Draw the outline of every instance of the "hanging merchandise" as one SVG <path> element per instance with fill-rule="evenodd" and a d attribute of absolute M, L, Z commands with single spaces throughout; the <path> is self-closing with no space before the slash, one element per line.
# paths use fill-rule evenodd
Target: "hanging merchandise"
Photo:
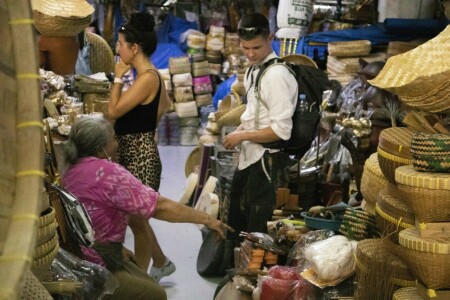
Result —
<path fill-rule="evenodd" d="M 312 20 L 313 14 L 313 0 L 290 0 L 288 1 L 280 1 L 277 13 L 277 24 L 279 28 L 276 33 L 276 37 L 282 40 L 281 42 L 280 57 L 289 54 L 296 53 L 296 47 L 299 38 L 307 34 L 308 29 Z"/>

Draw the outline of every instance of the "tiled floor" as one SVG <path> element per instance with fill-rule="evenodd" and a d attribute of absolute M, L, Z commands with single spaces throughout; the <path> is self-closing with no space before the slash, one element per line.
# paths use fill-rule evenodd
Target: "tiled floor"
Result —
<path fill-rule="evenodd" d="M 160 244 L 165 254 L 175 263 L 177 268 L 176 272 L 169 276 L 162 279 L 161 284 L 166 290 L 169 300 L 212 300 L 217 284 L 222 278 L 204 278 L 199 275 L 196 270 L 196 264 L 198 252 L 202 242 L 201 234 L 197 226 L 192 224 L 174 224 L 152 219 L 151 223 Z M 160 192 L 165 196 L 173 200 L 178 201 L 182 194 L 186 183 L 185 168 L 185 163 L 186 159 L 194 147 L 184 146 L 161 146 L 159 147 L 163 168 Z M 125 244 L 129 248 L 133 249 L 133 235 L 128 229 Z"/>

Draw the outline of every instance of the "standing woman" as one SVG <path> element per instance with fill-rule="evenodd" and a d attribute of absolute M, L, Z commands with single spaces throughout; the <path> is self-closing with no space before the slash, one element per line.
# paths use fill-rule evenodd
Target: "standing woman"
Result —
<path fill-rule="evenodd" d="M 118 151 L 118 159 L 121 164 L 146 185 L 150 186 L 155 190 L 159 190 L 162 166 L 155 139 L 155 130 L 160 118 L 169 109 L 170 103 L 161 76 L 149 58 L 155 51 L 157 44 L 157 38 L 154 29 L 155 21 L 149 13 L 141 12 L 130 15 L 130 21 L 119 28 L 118 41 L 118 52 L 121 60 L 115 64 L 115 77 L 108 106 L 108 115 L 111 119 L 115 119 L 115 130 L 119 146 Z M 153 257 L 153 264 L 149 274 L 158 282 L 164 276 L 171 274 L 175 271 L 175 266 L 163 253 L 158 243 L 155 235 L 147 220 L 137 216 L 131 216 L 129 224 L 133 232 L 135 241 L 135 255 L 139 266 L 145 270 L 149 267 L 150 261 Z M 126 92 L 122 92 L 122 76 L 132 68 L 136 69 L 137 77 L 133 85 L 128 88 Z"/>

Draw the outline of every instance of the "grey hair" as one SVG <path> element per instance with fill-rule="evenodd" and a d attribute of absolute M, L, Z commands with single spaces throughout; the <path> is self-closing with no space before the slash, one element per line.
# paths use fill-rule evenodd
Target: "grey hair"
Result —
<path fill-rule="evenodd" d="M 81 158 L 92 156 L 97 156 L 114 136 L 114 130 L 110 122 L 103 118 L 85 116 L 81 118 L 74 123 L 71 129 L 68 139 L 63 148 L 63 156 L 66 168 L 74 164 Z"/>

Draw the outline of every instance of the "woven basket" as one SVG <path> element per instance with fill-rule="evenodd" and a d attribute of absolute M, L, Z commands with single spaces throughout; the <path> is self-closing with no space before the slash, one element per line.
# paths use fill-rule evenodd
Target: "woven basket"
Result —
<path fill-rule="evenodd" d="M 182 56 L 178 57 L 170 57 L 169 60 L 169 70 L 170 74 L 177 74 L 190 73 L 191 71 L 191 65 L 188 56 Z"/>
<path fill-rule="evenodd" d="M 42 211 L 40 218 L 39 216 L 38 226 L 39 228 L 44 227 L 52 223 L 55 219 L 55 211 L 53 207 L 49 206 L 43 213 Z"/>
<path fill-rule="evenodd" d="M 226 126 L 239 126 L 241 123 L 240 118 L 246 108 L 246 104 L 241 104 L 226 113 L 217 120 L 217 124 L 221 127 Z"/>
<path fill-rule="evenodd" d="M 413 42 L 396 41 L 392 41 L 388 43 L 387 54 L 387 58 L 400 54 L 401 54 L 413 49 L 418 46 L 418 44 Z"/>
<path fill-rule="evenodd" d="M 410 146 L 412 138 L 415 132 L 408 128 L 404 127 L 395 127 L 384 129 L 379 136 L 379 142 L 377 151 L 380 168 L 388 181 L 395 184 L 395 169 L 401 166 L 411 164 L 412 160 L 411 159 Z"/>
<path fill-rule="evenodd" d="M 20 295 L 20 299 L 23 300 L 52 300 L 54 299 L 31 271 L 28 270 L 25 274 L 24 283 L 24 285 L 21 290 Z"/>
<path fill-rule="evenodd" d="M 370 84 L 389 91 L 398 95 L 404 104 L 411 105 L 415 99 L 420 98 L 425 100 L 420 106 L 421 110 L 433 112 L 445 111 L 450 109 L 450 84 L 448 79 L 450 76 L 450 59 L 448 59 L 448 51 L 450 44 L 450 26 L 447 26 L 439 35 L 414 49 L 402 54 L 397 55 L 388 59 L 384 67 L 375 79 L 369 81 Z M 423 95 L 428 95 L 425 99 Z"/>
<path fill-rule="evenodd" d="M 17 299 L 24 282 L 25 275 L 30 266 L 35 245 L 39 219 L 43 181 L 43 148 L 42 103 L 40 96 L 40 83 L 38 54 L 35 32 L 32 23 L 32 17 L 30 1 L 24 0 L 16 1 L 2 1 L 0 8 L 0 23 L 2 42 L 0 49 L 0 101 L 0 126 L 1 130 L 0 139 L 0 150 L 2 157 L 0 161 L 0 193 L 0 295 L 1 299 Z"/>
<path fill-rule="evenodd" d="M 300 65 L 306 65 L 318 68 L 317 64 L 309 57 L 305 55 L 299 54 L 288 54 L 290 55 L 283 56 L 283 60 L 289 62 Z"/>
<path fill-rule="evenodd" d="M 193 94 L 192 87 L 190 86 L 186 87 L 176 87 L 174 90 L 174 97 L 176 102 L 178 103 L 182 103 L 192 101 L 194 100 L 194 96 Z"/>
<path fill-rule="evenodd" d="M 202 107 L 210 105 L 212 105 L 212 94 L 210 93 L 206 93 L 208 94 L 202 94 L 193 96 L 196 103 L 197 107 Z"/>
<path fill-rule="evenodd" d="M 376 282 L 380 285 L 390 285 L 392 290 L 397 286 L 415 286 L 415 278 L 411 273 L 406 264 L 398 257 L 385 248 L 386 241 L 379 239 L 366 239 L 358 242 L 355 253 L 356 267 L 357 278 L 362 277 L 362 273 L 372 274 L 372 280 Z M 370 289 L 373 287 L 367 286 L 358 286 L 358 288 L 366 289 Z M 385 270 L 390 273 L 386 274 L 380 273 L 379 269 Z M 372 295 L 376 297 L 371 299 L 381 299 L 379 295 Z M 374 294 L 378 293 L 380 291 L 372 290 Z M 355 297 L 358 293 L 358 290 L 355 294 Z"/>
<path fill-rule="evenodd" d="M 210 93 L 214 90 L 213 89 L 210 76 L 209 75 L 205 75 L 207 76 L 195 77 L 193 79 L 193 88 L 194 94 L 201 94 Z"/>
<path fill-rule="evenodd" d="M 192 74 L 195 78 L 196 77 L 206 76 L 210 74 L 210 70 L 209 66 L 208 61 L 204 60 L 203 61 L 193 62 L 192 67 Z"/>
<path fill-rule="evenodd" d="M 379 237 L 379 232 L 376 226 L 375 218 L 372 214 L 365 212 L 361 210 L 351 209 L 347 209 L 344 214 L 342 222 L 339 228 L 339 233 L 340 233 L 350 239 L 359 241 L 359 240 L 377 237 Z"/>
<path fill-rule="evenodd" d="M 342 57 L 363 56 L 368 55 L 371 50 L 371 42 L 367 40 L 357 40 L 353 41 L 328 42 L 328 52 L 330 56 Z"/>
<path fill-rule="evenodd" d="M 417 279 L 425 284 L 428 289 L 442 289 L 450 287 L 450 256 L 448 252 L 448 244 L 440 243 L 434 240 L 426 240 L 419 237 L 419 234 L 415 228 L 411 228 L 400 231 L 399 240 L 400 246 L 391 245 L 391 250 L 402 258 Z"/>
<path fill-rule="evenodd" d="M 374 207 L 376 206 L 379 191 L 387 186 L 388 182 L 384 176 L 379 166 L 378 157 L 378 153 L 372 153 L 366 161 L 364 165 L 364 170 L 361 179 L 361 186 L 360 188 L 365 200 L 367 201 L 367 203 Z"/>
<path fill-rule="evenodd" d="M 437 172 L 443 172 L 450 173 L 450 136 L 442 134 L 434 134 L 418 133 L 413 136 L 411 144 L 412 163 L 416 171 Z"/>
<path fill-rule="evenodd" d="M 206 56 L 206 60 L 210 63 L 217 64 L 221 64 L 223 60 L 223 56 L 221 51 L 207 50 L 205 56 Z"/>
<path fill-rule="evenodd" d="M 210 62 L 208 63 L 210 70 L 210 74 L 213 75 L 220 75 L 222 71 L 222 64 L 220 63 L 210 63 Z"/>
<path fill-rule="evenodd" d="M 109 94 L 101 93 L 87 93 L 83 94 L 82 99 L 84 106 L 84 113 L 89 114 L 95 112 L 103 112 L 102 107 L 103 106 L 98 107 L 97 104 L 100 103 L 108 102 L 109 100 L 110 95 Z"/>
<path fill-rule="evenodd" d="M 378 227 L 383 236 L 388 237 L 392 242 L 398 243 L 398 234 L 400 230 L 414 226 L 414 215 L 412 211 L 405 203 L 401 201 L 389 194 L 387 189 L 384 189 L 379 192 L 379 199 L 376 205 L 376 214 L 375 219 Z"/>
<path fill-rule="evenodd" d="M 34 24 L 36 28 L 43 36 L 56 37 L 70 37 L 75 36 L 79 33 L 83 31 L 91 23 L 92 19 L 91 15 L 84 17 L 74 17 L 50 16 L 34 10 L 33 13 Z"/>
<path fill-rule="evenodd" d="M 198 116 L 198 112 L 197 107 L 195 101 L 191 101 L 187 102 L 175 103 L 175 111 L 180 118 L 187 118 L 194 117 Z"/>
<path fill-rule="evenodd" d="M 191 30 L 187 36 L 187 40 L 186 42 L 188 47 L 194 49 L 204 49 L 206 46 L 206 35 L 203 33 L 199 31 Z"/>
<path fill-rule="evenodd" d="M 56 243 L 55 247 L 44 256 L 34 260 L 30 269 L 33 273 L 39 280 L 43 280 L 47 275 L 49 272 L 51 265 L 59 250 L 59 245 L 60 244 Z"/>
<path fill-rule="evenodd" d="M 101 72 L 104 72 L 108 74 L 114 71 L 115 62 L 114 61 L 114 55 L 112 50 L 110 46 L 103 37 L 97 34 L 89 32 L 85 32 L 85 37 L 87 42 L 91 44 L 89 51 L 89 63 L 91 70 L 93 74 Z"/>
<path fill-rule="evenodd" d="M 420 296 L 418 295 L 416 287 L 404 287 L 395 291 L 393 295 L 392 300 L 425 300 Z"/>
<path fill-rule="evenodd" d="M 56 220 L 56 219 L 47 225 L 42 227 L 39 227 L 37 236 L 37 240 L 36 244 L 39 245 L 43 244 L 47 242 L 52 238 L 53 238 L 57 230 L 58 224 Z"/>
<path fill-rule="evenodd" d="M 56 232 L 55 231 L 55 235 L 48 241 L 43 244 L 39 245 L 35 248 L 34 255 L 34 260 L 40 259 L 48 254 L 55 248 L 57 243 L 58 243 L 58 236 Z"/>
<path fill-rule="evenodd" d="M 419 172 L 415 170 L 412 165 L 399 167 L 395 173 L 395 178 L 397 182 L 398 189 L 402 192 L 407 203 L 414 212 L 417 221 L 426 223 L 433 222 L 446 222 L 450 221 L 450 174 L 446 173 L 439 173 Z"/>
<path fill-rule="evenodd" d="M 193 80 L 191 72 L 187 72 L 189 73 L 175 74 L 172 77 L 172 81 L 173 85 L 175 88 L 180 87 L 191 87 L 193 84 Z"/>

